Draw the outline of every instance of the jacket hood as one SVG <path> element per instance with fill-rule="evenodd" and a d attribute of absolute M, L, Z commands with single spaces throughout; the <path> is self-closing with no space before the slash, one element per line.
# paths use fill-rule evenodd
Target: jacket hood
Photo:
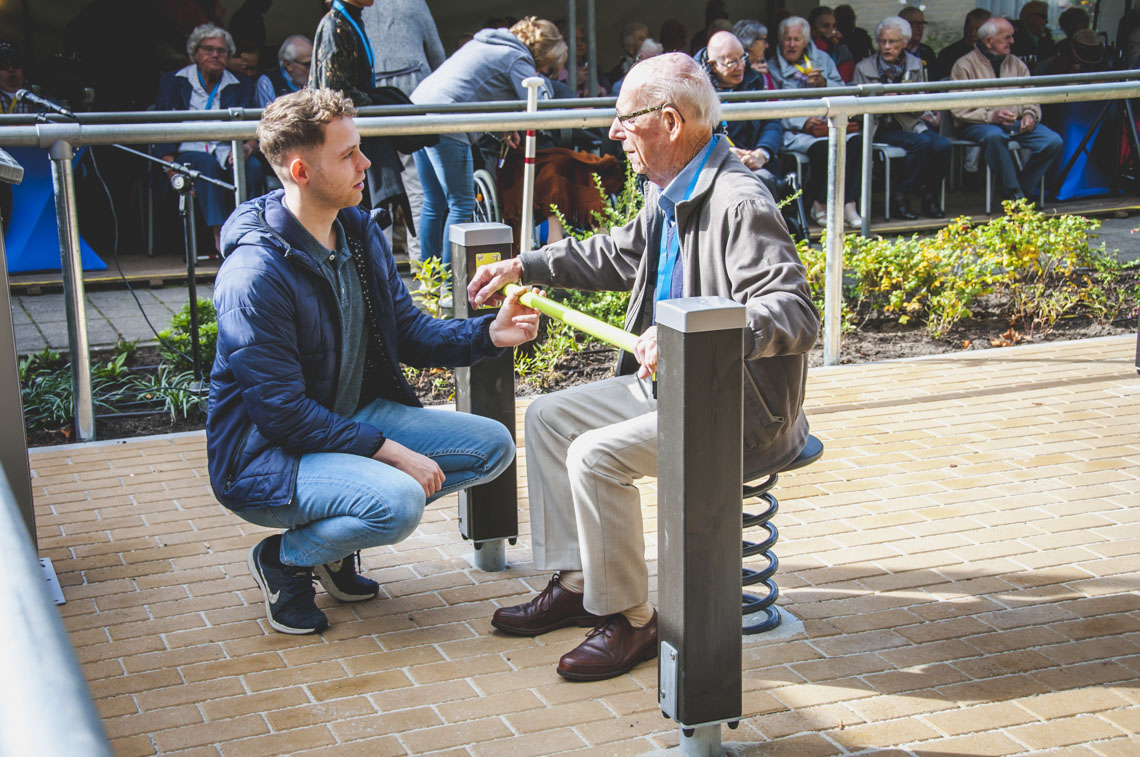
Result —
<path fill-rule="evenodd" d="M 507 29 L 499 28 L 487 28 L 479 30 L 474 36 L 474 40 L 486 44 L 506 46 L 523 50 L 529 55 L 530 51 L 518 38 Z"/>

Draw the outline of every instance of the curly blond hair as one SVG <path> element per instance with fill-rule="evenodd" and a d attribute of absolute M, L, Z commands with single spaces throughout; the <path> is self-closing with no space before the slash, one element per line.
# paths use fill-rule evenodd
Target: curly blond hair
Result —
<path fill-rule="evenodd" d="M 568 50 L 565 40 L 555 24 L 550 21 L 532 16 L 528 16 L 514 24 L 510 30 L 528 49 L 534 59 L 536 69 L 541 73 L 557 74 L 563 67 L 567 58 Z"/>

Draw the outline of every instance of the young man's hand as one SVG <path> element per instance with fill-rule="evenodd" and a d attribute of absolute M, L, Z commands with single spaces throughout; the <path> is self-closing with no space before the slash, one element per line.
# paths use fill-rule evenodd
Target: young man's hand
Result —
<path fill-rule="evenodd" d="M 413 478 L 423 487 L 426 497 L 430 497 L 441 489 L 445 476 L 438 464 L 432 459 L 406 447 L 391 439 L 386 439 L 377 452 L 373 455 L 374 459 L 387 464 L 407 474 Z"/>
<path fill-rule="evenodd" d="M 479 267 L 476 271 L 467 288 L 467 292 L 470 302 L 477 307 L 485 305 L 498 306 L 504 301 L 504 297 L 499 290 L 508 283 L 515 283 L 521 278 L 522 266 L 517 257 Z"/>
<path fill-rule="evenodd" d="M 489 328 L 489 335 L 492 342 L 497 348 L 515 346 L 536 338 L 539 321 L 539 312 L 518 302 L 523 292 L 516 291 L 507 298 Z"/>

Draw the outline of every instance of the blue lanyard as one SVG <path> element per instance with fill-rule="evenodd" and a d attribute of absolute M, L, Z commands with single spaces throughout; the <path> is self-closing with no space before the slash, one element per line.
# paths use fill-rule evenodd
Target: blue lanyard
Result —
<path fill-rule="evenodd" d="M 291 92 L 295 92 L 299 90 L 294 81 L 288 72 L 284 67 L 281 67 L 280 70 L 283 76 L 283 80 L 289 88 Z"/>
<path fill-rule="evenodd" d="M 372 86 L 375 86 L 374 54 L 370 43 L 364 32 L 348 12 L 340 0 L 333 0 L 333 8 L 342 14 L 354 29 L 362 43 L 368 59 L 369 65 L 369 70 L 372 76 Z"/>
<path fill-rule="evenodd" d="M 666 216 L 662 229 L 660 245 L 657 283 L 656 300 L 669 299 L 672 282 L 679 249 L 679 233 L 675 230 L 670 241 L 668 233 L 669 220 Z M 691 196 L 699 179 L 704 166 L 714 148 L 719 135 L 715 135 L 706 149 L 705 154 L 687 188 L 681 202 L 688 200 Z M 677 223 L 673 220 L 674 228 Z"/>
<path fill-rule="evenodd" d="M 224 74 L 224 72 L 214 87 L 208 94 L 205 110 L 211 109 L 215 96 L 219 90 Z M 195 66 L 199 81 L 204 91 L 206 88 L 205 83 L 200 70 L 197 66 Z"/>

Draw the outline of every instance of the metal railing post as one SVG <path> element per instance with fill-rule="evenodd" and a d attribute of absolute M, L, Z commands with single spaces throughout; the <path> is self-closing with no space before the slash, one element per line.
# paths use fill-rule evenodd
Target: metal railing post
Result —
<path fill-rule="evenodd" d="M 61 140 L 51 145 L 49 152 L 51 161 L 61 259 L 61 266 L 68 325 L 70 360 L 72 368 L 77 439 L 83 442 L 95 440 L 94 411 L 91 378 L 89 348 L 78 221 L 75 200 L 75 181 L 72 162 L 73 154 L 72 144 Z"/>
<path fill-rule="evenodd" d="M 234 180 L 234 184 L 235 206 L 240 205 L 247 200 L 246 174 L 246 170 L 242 140 L 233 140 L 231 144 L 231 156 L 233 160 L 233 164 L 232 168 Z"/>
<path fill-rule="evenodd" d="M 861 198 L 860 209 L 862 221 L 860 235 L 865 238 L 869 236 L 872 201 L 872 181 L 873 159 L 872 152 L 874 124 L 874 116 L 869 112 L 863 114 L 862 133 L 862 161 L 861 184 Z M 890 171 L 889 161 L 885 161 L 885 170 Z M 891 201 L 887 198 L 887 202 Z"/>
<path fill-rule="evenodd" d="M 577 20 L 577 0 L 567 0 L 567 25 L 568 33 L 571 38 L 567 40 L 568 52 L 567 68 L 568 76 L 568 85 L 574 95 L 578 96 L 578 80 L 577 67 L 578 69 L 576 38 Z"/>
<path fill-rule="evenodd" d="M 536 129 L 528 128 L 525 133 L 523 179 L 523 193 L 520 224 L 520 238 L 519 245 L 520 253 L 530 251 L 533 247 L 535 221 L 533 204 L 534 194 L 536 142 Z M 528 89 L 527 112 L 532 113 L 537 111 L 539 89 L 545 84 L 541 77 L 527 77 L 522 83 Z"/>
<path fill-rule="evenodd" d="M 18 622 L 10 623 L 0 648 L 0 704 L 0 755 L 32 755 L 54 757 L 109 757 L 111 751 L 82 672 L 59 614 L 51 598 L 35 551 L 26 536 L 7 480 L 0 480 L 0 570 L 5 578 L 0 583 L 0 603 L 11 610 Z"/>
<path fill-rule="evenodd" d="M 742 712 L 741 572 L 742 494 L 742 335 L 746 320 L 744 306 L 722 297 L 701 297 L 661 301 L 657 310 L 659 351 L 658 374 L 658 412 L 659 704 L 663 713 L 681 725 L 681 755 L 709 757 L 721 754 L 720 723 L 736 724 Z"/>
<path fill-rule="evenodd" d="M 11 488 L 33 546 L 38 550 L 33 501 L 18 369 L 18 362 L 11 305 L 4 236 L 0 233 L 0 426 L 9 429 L 0 440 L 0 467 Z M 23 177 L 23 168 L 6 152 L 0 149 L 0 184 L 21 184 Z M 0 213 L 0 228 L 3 228 L 3 217 Z"/>
<path fill-rule="evenodd" d="M 837 98 L 833 101 L 825 99 L 829 107 L 828 198 L 826 237 L 825 277 L 824 352 L 824 365 L 833 365 L 839 363 L 841 322 L 844 225 L 843 211 L 845 194 L 846 126 L 850 112 L 849 107 L 855 98 Z"/>
<path fill-rule="evenodd" d="M 495 480 L 459 491 L 459 525 L 462 536 L 474 542 L 474 562 L 477 568 L 490 572 L 506 570 L 505 540 L 514 545 L 518 536 L 517 467 L 513 461 L 509 468 Z M 501 356 L 483 359 L 474 365 L 455 369 L 456 397 L 457 410 L 497 420 L 508 429 L 514 440 L 515 429 L 514 350 L 508 348 Z M 449 226 L 449 235 L 452 251 L 453 295 L 455 317 L 465 318 L 496 312 L 492 309 L 475 310 L 467 298 L 466 286 L 478 265 L 512 257 L 513 234 L 510 226 L 498 223 L 466 223 Z"/>

